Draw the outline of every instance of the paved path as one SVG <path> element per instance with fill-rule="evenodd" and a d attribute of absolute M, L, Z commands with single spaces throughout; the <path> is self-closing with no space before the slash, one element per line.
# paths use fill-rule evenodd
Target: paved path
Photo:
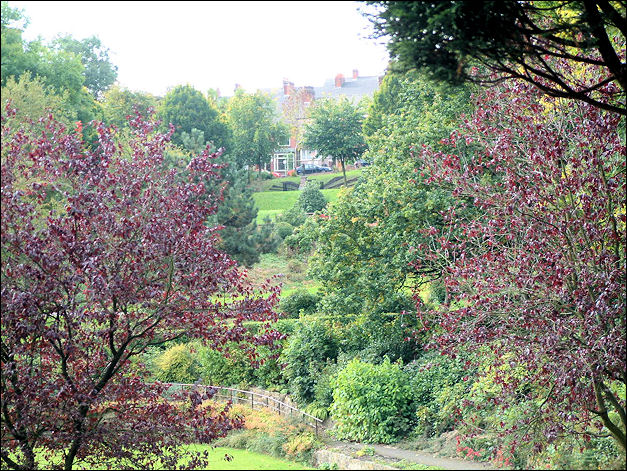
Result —
<path fill-rule="evenodd" d="M 378 456 L 391 459 L 404 460 L 431 466 L 436 466 L 448 470 L 490 470 L 495 469 L 488 464 L 451 458 L 440 457 L 424 452 L 401 449 L 386 445 L 366 444 L 334 441 L 327 444 L 329 449 L 334 450 L 348 454 L 361 450 L 365 447 L 370 447 L 374 449 L 377 454 L 373 457 L 364 456 L 367 458 L 375 458 Z"/>

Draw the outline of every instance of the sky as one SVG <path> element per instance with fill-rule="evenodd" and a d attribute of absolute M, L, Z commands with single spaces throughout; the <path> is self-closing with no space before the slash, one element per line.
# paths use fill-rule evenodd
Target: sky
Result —
<path fill-rule="evenodd" d="M 365 7 L 358 2 L 338 1 L 280 1 L 276 2 L 254 1 L 164 2 L 69 1 L 9 1 L 9 6 L 20 9 L 29 20 L 23 36 L 28 41 L 40 36 L 45 42 L 60 34 L 70 34 L 77 40 L 96 35 L 109 50 L 111 60 L 118 68 L 119 86 L 160 96 L 176 85 L 189 84 L 204 93 L 211 88 L 220 90 L 222 96 L 231 96 L 237 83 L 250 93 L 261 88 L 280 88 L 285 78 L 299 86 L 319 86 L 339 73 L 349 78 L 355 68 L 361 76 L 383 75 L 388 62 L 388 54 L 382 40 L 368 39 L 373 30 L 370 22 L 358 10 Z"/>

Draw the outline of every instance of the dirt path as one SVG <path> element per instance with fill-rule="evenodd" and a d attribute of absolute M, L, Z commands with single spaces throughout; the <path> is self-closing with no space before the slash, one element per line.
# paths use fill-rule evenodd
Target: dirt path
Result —
<path fill-rule="evenodd" d="M 428 453 L 401 449 L 386 445 L 367 444 L 346 442 L 333 441 L 328 444 L 329 449 L 349 455 L 355 456 L 354 453 L 368 447 L 373 448 L 376 454 L 372 456 L 365 455 L 364 458 L 371 460 L 384 458 L 383 459 L 391 462 L 399 460 L 404 460 L 425 465 L 438 467 L 447 470 L 490 470 L 495 469 L 488 464 L 475 462 L 459 459 L 440 457 Z"/>

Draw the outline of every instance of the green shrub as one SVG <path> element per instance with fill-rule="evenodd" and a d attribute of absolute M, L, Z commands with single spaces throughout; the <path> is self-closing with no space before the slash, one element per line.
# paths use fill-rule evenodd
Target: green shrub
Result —
<path fill-rule="evenodd" d="M 320 190 L 319 183 L 309 181 L 298 197 L 298 204 L 304 212 L 311 213 L 322 210 L 326 207 L 327 201 L 325 197 Z"/>
<path fill-rule="evenodd" d="M 157 379 L 164 382 L 185 383 L 192 383 L 198 380 L 200 373 L 199 364 L 196 359 L 196 354 L 192 352 L 192 347 L 188 344 L 179 344 L 169 348 L 155 358 L 153 364 L 155 369 L 154 373 Z"/>
<path fill-rule="evenodd" d="M 311 217 L 306 219 L 304 223 L 297 227 L 296 225 L 292 235 L 288 236 L 284 241 L 284 245 L 288 250 L 296 253 L 307 254 L 313 250 L 317 236 L 318 230 L 317 217 Z"/>
<path fill-rule="evenodd" d="M 465 369 L 462 361 L 430 351 L 422 356 L 419 360 L 410 363 L 403 368 L 409 375 L 415 403 L 418 422 L 416 428 L 416 432 L 425 436 L 439 435 L 452 429 L 458 416 L 457 411 L 460 404 L 473 383 L 473 372 Z M 462 381 L 466 376 L 469 381 Z"/>
<path fill-rule="evenodd" d="M 274 226 L 274 231 L 276 235 L 279 239 L 283 240 L 288 236 L 289 236 L 293 233 L 294 227 L 290 224 L 286 222 L 277 222 Z"/>
<path fill-rule="evenodd" d="M 198 360 L 202 383 L 220 386 L 230 386 L 244 384 L 250 384 L 253 380 L 253 369 L 246 354 L 234 344 L 228 344 L 229 350 L 228 356 L 223 352 L 206 347 L 200 349 L 198 353 Z"/>
<path fill-rule="evenodd" d="M 304 289 L 300 289 L 295 292 L 282 298 L 279 305 L 279 310 L 287 314 L 291 317 L 297 317 L 302 312 L 305 314 L 313 314 L 316 310 L 321 298 L 317 293 L 311 293 Z"/>
<path fill-rule="evenodd" d="M 290 337 L 287 345 L 282 353 L 281 359 L 286 365 L 283 373 L 288 382 L 291 397 L 301 404 L 311 403 L 314 398 L 314 388 L 320 373 L 329 360 L 335 360 L 338 353 L 338 345 L 331 326 L 324 321 L 313 319 L 301 319 L 299 326 Z"/>
<path fill-rule="evenodd" d="M 299 227 L 304 223 L 307 218 L 307 216 L 300 205 L 297 203 L 287 210 L 277 217 L 277 222 L 285 222 L 289 224 L 294 227 Z"/>
<path fill-rule="evenodd" d="M 414 421 L 415 412 L 412 393 L 408 377 L 399 364 L 391 363 L 387 359 L 379 365 L 368 364 L 355 359 L 338 373 L 334 382 L 333 401 L 330 412 L 336 424 L 335 435 L 340 439 L 375 443 L 390 443 L 405 435 L 411 428 Z"/>

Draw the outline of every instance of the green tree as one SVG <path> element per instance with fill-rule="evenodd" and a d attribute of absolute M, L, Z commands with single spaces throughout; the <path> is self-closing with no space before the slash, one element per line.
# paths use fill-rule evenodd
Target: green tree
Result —
<path fill-rule="evenodd" d="M 210 219 L 210 224 L 223 226 L 219 233 L 220 237 L 217 246 L 228 254 L 240 264 L 249 267 L 259 261 L 259 255 L 263 250 L 259 242 L 260 236 L 256 223 L 257 209 L 250 189 L 246 185 L 246 172 L 236 168 L 228 162 L 223 154 L 218 159 L 222 167 L 216 170 L 221 177 L 218 181 L 212 178 L 202 179 L 202 184 L 206 187 L 211 188 L 216 194 L 221 192 L 223 197 L 215 214 Z M 187 156 L 179 156 L 176 146 L 171 152 L 170 157 L 178 157 L 178 162 L 169 162 L 173 167 L 184 168 L 190 159 L 202 153 L 207 145 L 203 131 L 193 128 L 190 133 L 182 132 L 181 137 L 183 147 L 187 152 Z"/>
<path fill-rule="evenodd" d="M 109 49 L 103 46 L 99 38 L 94 36 L 80 40 L 75 39 L 68 35 L 58 37 L 52 42 L 52 46 L 58 50 L 72 53 L 79 57 L 83 67 L 84 85 L 94 98 L 100 98 L 103 94 L 115 81 L 117 77 L 117 66 L 111 63 L 109 56 Z"/>
<path fill-rule="evenodd" d="M 42 79 L 38 77 L 31 79 L 30 74 L 26 73 L 17 79 L 11 76 L 1 90 L 2 100 L 2 109 L 10 101 L 11 105 L 16 111 L 15 115 L 7 117 L 8 123 L 15 123 L 11 126 L 15 129 L 27 126 L 34 126 L 42 132 L 44 125 L 36 122 L 42 117 L 50 113 L 66 126 L 73 127 L 77 115 L 66 106 L 67 92 L 57 94 L 43 83 Z"/>
<path fill-rule="evenodd" d="M 224 228 L 220 231 L 220 241 L 218 246 L 241 264 L 248 268 L 259 261 L 260 249 L 257 243 L 257 230 L 256 219 L 258 211 L 252 196 L 252 192 L 246 185 L 246 178 L 242 171 L 230 168 L 225 178 L 228 182 L 228 186 L 225 192 L 224 199 L 218 207 L 216 222 Z"/>
<path fill-rule="evenodd" d="M 346 97 L 338 100 L 330 99 L 318 100 L 310 113 L 311 121 L 305 125 L 304 146 L 317 150 L 320 155 L 331 155 L 335 163 L 338 159 L 341 164 L 345 182 L 346 178 L 345 164 L 346 160 L 357 158 L 365 151 L 366 145 L 362 132 L 363 112 L 358 106 L 354 106 Z"/>
<path fill-rule="evenodd" d="M 206 140 L 212 142 L 214 150 L 227 145 L 229 137 L 229 130 L 218 109 L 197 90 L 190 85 L 180 85 L 168 91 L 159 106 L 159 116 L 165 127 L 171 123 L 176 127 L 172 142 L 178 145 L 182 145 L 182 132 L 190 133 L 193 128 L 203 132 Z"/>
<path fill-rule="evenodd" d="M 270 161 L 272 154 L 279 146 L 283 142 L 287 140 L 288 134 L 287 126 L 278 120 L 275 104 L 269 96 L 258 91 L 254 94 L 247 94 L 239 89 L 230 100 L 227 106 L 227 118 L 233 133 L 232 147 L 230 152 L 238 166 L 242 168 L 248 166 L 249 171 L 252 166 L 256 165 L 260 174 L 264 165 Z"/>
<path fill-rule="evenodd" d="M 309 261 L 309 273 L 326 287 L 326 295 L 321 305 L 325 312 L 343 311 L 350 312 L 390 310 L 395 312 L 406 308 L 407 294 L 411 289 L 423 281 L 423 277 L 437 278 L 440 268 L 425 260 L 420 267 L 412 263 L 417 255 L 411 251 L 429 238 L 423 231 L 429 227 L 440 227 L 443 223 L 442 213 L 451 205 L 451 192 L 426 183 L 427 176 L 415 171 L 420 164 L 411 151 L 425 144 L 438 145 L 439 141 L 448 136 L 463 112 L 469 110 L 470 89 L 466 87 L 449 87 L 436 84 L 415 73 L 409 73 L 391 79 L 386 77 L 380 90 L 375 94 L 369 117 L 378 117 L 371 120 L 372 134 L 368 137 L 369 149 L 365 156 L 375 163 L 366 169 L 355 186 L 340 193 L 337 200 L 329 204 L 326 212 L 327 218 L 318 219 L 314 232 L 316 249 Z"/>
<path fill-rule="evenodd" d="M 624 52 L 627 24 L 624 1 L 592 0 L 534 2 L 493 0 L 478 2 L 446 1 L 431 2 L 365 1 L 377 11 L 369 15 L 375 27 L 377 37 L 389 36 L 388 49 L 398 70 L 424 69 L 436 78 L 459 84 L 463 81 L 490 83 L 503 78 L 517 78 L 531 83 L 550 95 L 580 100 L 607 110 L 627 114 L 624 101 L 627 88 L 627 65 Z M 599 97 L 599 89 L 609 81 L 614 81 L 622 90 L 613 103 Z M 587 64 L 599 66 L 604 70 L 597 79 L 582 74 L 582 66 Z M 568 60 L 568 69 L 558 66 L 558 60 Z"/>
<path fill-rule="evenodd" d="M 119 128 L 127 127 L 127 116 L 134 116 L 136 110 L 146 117 L 150 108 L 156 109 L 158 102 L 153 95 L 141 92 L 137 92 L 122 88 L 116 85 L 114 85 L 104 92 L 102 102 L 102 106 L 105 122 L 109 125 L 114 125 Z"/>

